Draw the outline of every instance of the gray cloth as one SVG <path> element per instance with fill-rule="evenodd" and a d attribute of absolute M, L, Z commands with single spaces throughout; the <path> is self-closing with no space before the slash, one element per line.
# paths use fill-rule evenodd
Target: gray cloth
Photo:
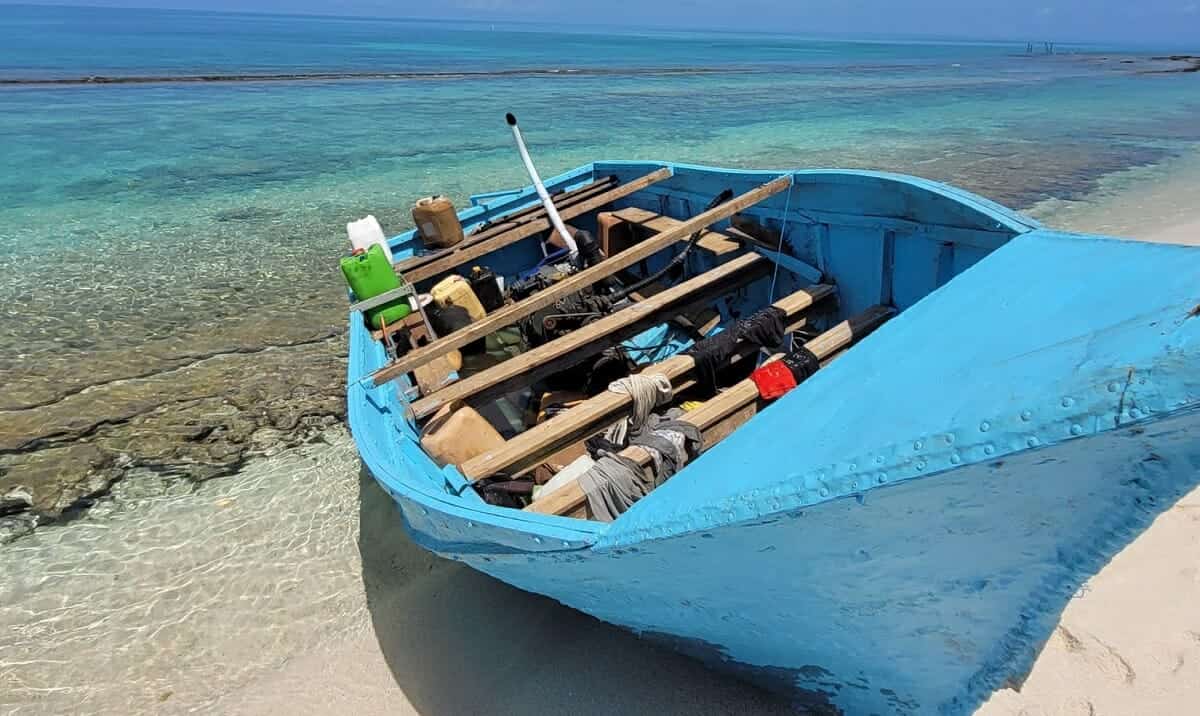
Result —
<path fill-rule="evenodd" d="M 647 449 L 653 460 L 656 486 L 662 484 L 690 461 L 701 449 L 702 435 L 698 427 L 690 423 L 677 420 L 657 420 L 655 415 L 646 425 L 646 429 L 631 438 L 630 445 L 637 445 Z"/>
<path fill-rule="evenodd" d="M 641 467 L 635 462 L 618 454 L 606 452 L 600 455 L 593 466 L 579 478 L 579 482 L 585 493 L 590 511 L 597 521 L 611 522 L 649 492 L 654 486 L 646 477 Z"/>
<path fill-rule="evenodd" d="M 652 458 L 652 477 L 648 478 L 643 468 L 634 461 L 617 453 L 605 451 L 600 453 L 594 465 L 578 479 L 593 515 L 598 521 L 611 522 L 635 503 L 674 474 L 699 452 L 702 436 L 696 425 L 676 420 L 663 420 L 655 415 L 650 415 L 640 431 L 632 436 L 630 444 L 645 448 Z"/>

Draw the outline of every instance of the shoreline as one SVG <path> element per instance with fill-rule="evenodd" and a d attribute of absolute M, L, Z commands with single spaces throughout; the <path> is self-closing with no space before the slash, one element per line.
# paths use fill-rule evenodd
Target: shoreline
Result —
<path fill-rule="evenodd" d="M 127 314 L 104 330 L 85 337 L 87 352 L 75 358 L 57 349 L 48 362 L 9 369 L 10 389 L 0 405 L 0 548 L 38 528 L 79 518 L 131 473 L 145 469 L 198 482 L 235 473 L 250 457 L 307 441 L 315 430 L 344 419 L 344 319 L 336 281 L 313 282 L 299 304 L 287 296 L 255 287 L 227 286 L 211 275 L 186 300 L 196 311 L 219 312 L 217 320 L 184 323 L 165 333 L 150 330 L 137 350 L 123 344 L 137 341 L 141 317 Z M 1023 211 L 1057 228 L 1123 236 L 1171 223 L 1183 239 L 1188 234 L 1189 202 L 1172 196 L 1172 182 L 1200 183 L 1200 147 L 1160 160 L 1097 175 L 1073 177 L 1078 189 L 1051 182 L 1044 189 L 1068 198 L 1043 200 Z M 330 246 L 285 269 L 297 280 L 321 274 L 337 252 Z M 897 169 L 922 170 L 951 182 L 968 178 L 962 171 L 983 172 L 969 157 L 962 167 L 942 163 Z M 233 269 L 237 246 L 234 234 L 196 258 Z M 98 259 L 78 255 L 65 272 L 88 282 Z M 112 269 L 141 246 L 99 259 Z M 989 173 L 973 182 L 984 185 L 1001 179 Z M 1027 192 L 1039 189 L 1015 176 L 1013 180 Z M 132 329 L 132 338 L 114 344 L 112 338 Z M 146 313 L 169 310 L 156 302 Z"/>

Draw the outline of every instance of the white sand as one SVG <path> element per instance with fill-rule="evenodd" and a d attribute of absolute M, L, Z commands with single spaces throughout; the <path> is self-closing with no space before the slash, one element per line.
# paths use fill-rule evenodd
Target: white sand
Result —
<path fill-rule="evenodd" d="M 567 609 L 547 599 L 523 593 L 455 564 L 433 559 L 407 541 L 400 530 L 386 524 L 389 505 L 379 504 L 363 510 L 361 539 L 392 542 L 376 557 L 364 546 L 364 583 L 371 620 L 341 641 L 291 660 L 284 668 L 253 681 L 217 702 L 217 712 L 295 716 L 336 712 L 367 714 L 651 714 L 786 713 L 786 705 L 772 697 L 674 654 L 662 652 L 624 632 Z M 1084 587 L 1072 602 L 1019 692 L 1007 688 L 996 693 L 977 713 L 988 716 L 1185 714 L 1200 710 L 1200 488 L 1165 513 Z M 1200 220 L 1185 225 L 1155 226 L 1138 237 L 1147 240 L 1200 243 Z M 1124 193 L 1107 201 L 1105 208 L 1137 199 Z M 1086 228 L 1078 220 L 1065 228 Z"/>
<path fill-rule="evenodd" d="M 1078 716 L 1182 714 L 1200 714 L 1200 487 L 1163 514 L 1080 590 L 1065 610 L 1056 629 L 1019 692 L 1007 688 L 997 692 L 977 712 L 977 716 Z M 1081 231 L 1105 231 L 1155 242 L 1200 245 L 1200 206 L 1194 200 L 1192 175 L 1172 174 L 1173 184 L 1150 180 L 1112 194 L 1093 206 L 1067 212 L 1053 223 Z M 1194 169 L 1195 158 L 1180 159 Z"/>

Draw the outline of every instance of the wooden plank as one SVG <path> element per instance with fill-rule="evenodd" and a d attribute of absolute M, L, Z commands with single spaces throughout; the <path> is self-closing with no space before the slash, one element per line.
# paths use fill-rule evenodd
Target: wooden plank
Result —
<path fill-rule="evenodd" d="M 709 449 L 732 433 L 756 414 L 759 398 L 757 386 L 748 377 L 709 400 L 699 407 L 680 416 L 679 420 L 692 424 L 702 431 L 704 450 Z M 875 329 L 895 313 L 893 309 L 876 306 L 855 317 L 839 324 L 804 345 L 820 360 L 825 361 Z M 576 479 L 542 499 L 536 500 L 524 510 L 544 514 L 568 515 L 580 509 L 586 501 L 586 495 Z M 621 451 L 620 456 L 634 461 L 645 470 L 650 470 L 652 458 L 649 452 L 639 446 L 630 446 Z M 767 361 L 779 360 L 783 354 L 774 354 Z"/>
<path fill-rule="evenodd" d="M 677 326 L 690 333 L 695 340 L 699 340 L 707 336 L 707 333 L 717 326 L 721 320 L 719 313 L 713 307 L 709 306 L 699 310 L 693 308 L 686 311 L 687 315 L 679 313 L 671 317 L 669 321 Z M 650 292 L 651 297 L 664 289 L 655 281 L 642 290 Z M 648 296 L 638 291 L 630 293 L 629 299 L 639 302 L 647 301 Z M 701 318 L 694 313 L 698 313 L 707 318 L 701 326 L 697 326 L 695 321 Z M 702 329 L 708 325 L 707 331 Z"/>
<path fill-rule="evenodd" d="M 378 386 L 412 370 L 415 366 L 486 336 L 499 329 L 513 324 L 522 318 L 552 304 L 562 297 L 573 294 L 686 238 L 691 234 L 788 188 L 791 182 L 791 175 L 784 175 L 678 225 L 672 229 L 655 235 L 614 256 L 608 258 L 598 264 L 573 275 L 519 302 L 498 309 L 484 318 L 412 352 L 373 374 L 374 384 Z"/>
<path fill-rule="evenodd" d="M 536 203 L 509 214 L 494 218 L 485 224 L 479 227 L 466 237 L 470 240 L 481 240 L 510 229 L 517 224 L 544 217 L 547 213 L 535 194 L 528 197 L 535 200 Z M 596 180 L 588 184 L 570 191 L 554 193 L 549 195 L 557 208 L 565 208 L 614 187 L 618 182 L 615 176 L 611 175 Z"/>
<path fill-rule="evenodd" d="M 460 466 L 462 473 L 471 481 L 499 473 L 518 474 L 539 464 L 545 456 L 587 437 L 629 413 L 633 403 L 630 396 L 606 391 L 585 401 L 569 410 L 519 434 L 506 442 L 503 447 L 488 452 Z M 773 304 L 784 311 L 791 319 L 818 301 L 834 294 L 833 286 L 817 285 L 795 293 Z M 641 370 L 642 374 L 663 374 L 679 389 L 684 388 L 679 382 L 695 368 L 695 360 L 689 355 L 677 355 Z M 758 352 L 757 348 L 742 344 L 749 356 Z"/>
<path fill-rule="evenodd" d="M 406 328 L 412 332 L 414 338 L 425 334 L 422 318 L 418 312 L 412 312 L 402 320 L 387 325 L 387 334 L 392 335 Z M 373 329 L 371 332 L 372 339 L 377 341 L 383 339 L 385 332 L 381 329 Z"/>
<path fill-rule="evenodd" d="M 504 231 L 545 216 L 544 206 L 538 202 L 509 214 L 497 217 L 488 224 L 467 235 L 462 242 L 454 246 L 402 259 L 394 264 L 394 268 L 397 272 L 404 273 L 482 241 Z M 556 207 L 566 208 L 576 203 L 583 201 L 611 188 L 617 183 L 615 177 L 611 176 L 590 183 L 577 189 L 552 195 Z"/>
<path fill-rule="evenodd" d="M 542 217 L 485 239 L 402 274 L 408 282 L 415 284 L 450 271 L 464 264 L 551 228 L 551 223 L 547 217 Z M 561 209 L 559 213 L 564 222 L 573 218 L 601 208 L 643 189 L 652 184 L 670 177 L 672 173 L 670 169 L 664 168 L 568 207 Z"/>
<path fill-rule="evenodd" d="M 628 223 L 648 228 L 656 232 L 662 232 L 673 228 L 683 221 L 646 210 L 634 207 L 613 211 L 614 215 Z M 703 232 L 697 241 L 697 245 L 715 255 L 719 256 L 740 251 L 740 245 L 724 233 L 710 229 Z"/>
<path fill-rule="evenodd" d="M 716 268 L 656 294 L 652 297 L 606 316 L 583 327 L 463 380 L 437 393 L 418 400 L 412 406 L 416 419 L 422 419 L 434 413 L 447 402 L 465 400 L 483 401 L 500 394 L 507 393 L 577 364 L 665 320 L 660 314 L 667 310 L 684 311 L 712 300 L 766 275 L 769 269 L 769 262 L 754 254 L 745 254 Z"/>

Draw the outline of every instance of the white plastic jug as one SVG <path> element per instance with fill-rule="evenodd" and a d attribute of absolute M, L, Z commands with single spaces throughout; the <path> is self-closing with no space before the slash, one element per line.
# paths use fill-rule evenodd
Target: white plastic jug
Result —
<path fill-rule="evenodd" d="M 347 231 L 353 248 L 367 250 L 373 244 L 380 244 L 389 262 L 395 263 L 386 237 L 378 220 L 372 214 L 364 218 L 347 224 Z"/>

